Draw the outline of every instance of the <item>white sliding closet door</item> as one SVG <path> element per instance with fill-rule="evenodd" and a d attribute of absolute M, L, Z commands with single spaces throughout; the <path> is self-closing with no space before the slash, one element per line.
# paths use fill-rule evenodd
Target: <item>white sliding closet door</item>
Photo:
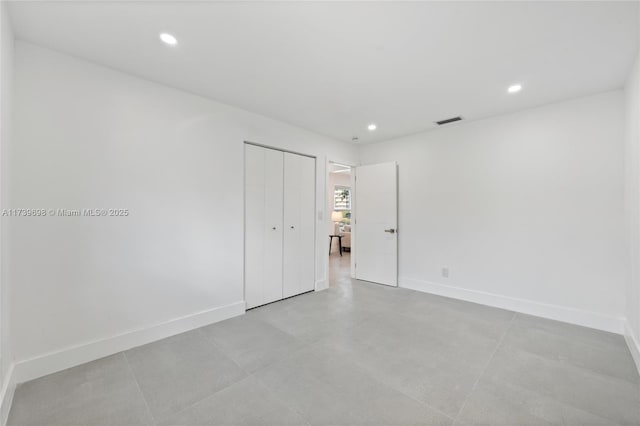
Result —
<path fill-rule="evenodd" d="M 245 149 L 245 285 L 245 296 L 247 309 L 275 301 L 283 298 L 283 179 L 283 167 L 284 153 L 279 151 L 246 144 Z"/>
<path fill-rule="evenodd" d="M 283 296 L 288 297 L 313 290 L 315 285 L 315 159 L 308 157 L 284 152 L 284 233 L 283 266 L 284 271 Z"/>

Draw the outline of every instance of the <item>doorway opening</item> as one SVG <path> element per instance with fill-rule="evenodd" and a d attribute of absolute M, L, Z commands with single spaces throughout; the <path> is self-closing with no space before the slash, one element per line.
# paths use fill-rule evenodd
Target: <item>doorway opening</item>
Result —
<path fill-rule="evenodd" d="M 329 278 L 329 288 L 350 283 L 352 275 L 352 260 L 354 252 L 353 223 L 354 204 L 353 189 L 354 185 L 353 170 L 351 166 L 329 161 L 328 168 L 328 178 L 327 193 L 328 213 L 330 218 L 328 222 Z"/>

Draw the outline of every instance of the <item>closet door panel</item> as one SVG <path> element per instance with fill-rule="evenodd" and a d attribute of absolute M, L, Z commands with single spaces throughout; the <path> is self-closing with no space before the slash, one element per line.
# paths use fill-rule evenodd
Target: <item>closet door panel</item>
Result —
<path fill-rule="evenodd" d="M 247 308 L 258 306 L 262 303 L 263 297 L 262 292 L 264 272 L 263 267 L 264 238 L 265 220 L 265 188 L 264 184 L 265 166 L 264 149 L 250 145 L 245 145 L 245 269 L 245 299 Z"/>
<path fill-rule="evenodd" d="M 248 308 L 259 306 L 282 298 L 282 246 L 283 184 L 283 153 L 251 145 L 245 145 L 245 300 Z"/>
<path fill-rule="evenodd" d="M 315 285 L 315 159 L 295 154 L 284 153 L 284 221 L 283 296 L 287 297 L 313 290 Z"/>
<path fill-rule="evenodd" d="M 283 162 L 283 152 L 269 149 L 265 149 L 265 158 L 266 162 L 264 179 L 265 185 L 265 215 L 266 219 L 265 242 L 263 257 L 264 283 L 264 303 L 269 303 L 283 298 L 283 290 L 282 286 L 283 278 Z"/>

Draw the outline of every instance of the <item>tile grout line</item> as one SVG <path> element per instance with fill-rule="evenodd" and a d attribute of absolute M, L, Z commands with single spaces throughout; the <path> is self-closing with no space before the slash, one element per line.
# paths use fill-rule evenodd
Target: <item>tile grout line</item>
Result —
<path fill-rule="evenodd" d="M 210 343 L 242 371 L 246 374 L 245 378 L 253 375 L 243 367 L 232 357 L 226 353 L 226 351 L 217 344 L 213 338 L 206 333 L 202 332 L 204 339 Z M 219 391 L 210 394 L 213 395 Z"/>
<path fill-rule="evenodd" d="M 252 372 L 249 371 L 243 367 L 229 354 L 217 343 L 213 337 L 203 332 L 205 340 L 207 340 L 226 357 L 242 370 L 248 377 L 254 376 L 256 373 L 262 369 L 267 368 L 279 362 L 283 359 L 290 355 L 284 355 L 275 361 L 259 368 L 256 371 Z M 256 320 L 274 328 L 279 331 L 282 331 L 289 336 L 295 339 L 299 343 L 301 344 L 299 348 L 295 349 L 296 353 L 299 350 L 311 345 L 311 344 L 303 341 L 292 335 L 281 330 L 273 325 L 266 322 L 261 319 Z"/>
<path fill-rule="evenodd" d="M 450 415 L 431 405 L 426 402 L 419 400 L 412 396 L 406 393 L 402 390 L 395 387 L 389 384 L 383 382 L 379 379 L 367 372 L 365 373 L 374 380 L 383 385 L 403 395 L 417 403 L 440 414 L 451 420 L 452 420 L 452 426 L 456 419 Z"/>
<path fill-rule="evenodd" d="M 215 392 L 210 395 L 179 411 L 180 412 L 197 405 L 206 399 L 211 397 L 221 391 L 230 387 L 231 386 L 249 378 L 253 378 L 259 382 L 269 393 L 272 397 L 281 403 L 286 408 L 299 415 L 301 419 L 305 422 L 307 426 L 312 426 L 309 420 L 298 411 L 291 407 L 283 401 L 255 375 L 255 374 L 262 369 L 259 369 L 252 373 L 247 370 L 243 367 L 234 359 L 229 355 L 216 343 L 214 338 L 203 332 L 205 339 L 211 343 L 225 356 L 243 371 L 247 376 L 238 381 L 233 383 L 226 387 Z M 268 368 L 281 360 L 276 361 L 261 368 L 267 368 Z M 299 350 L 308 345 L 301 341 L 298 341 L 304 345 Z M 291 336 L 297 340 L 298 340 L 295 336 Z M 263 322 L 260 318 L 257 320 Z M 286 355 L 281 358 L 286 358 Z M 265 323 L 269 325 L 271 324 Z"/>
<path fill-rule="evenodd" d="M 195 330 L 199 331 L 203 338 L 206 342 L 212 344 L 216 349 L 220 351 L 222 355 L 228 359 L 240 369 L 245 375 L 244 377 L 221 388 L 188 405 L 174 413 L 171 415 L 176 415 L 186 410 L 194 407 L 205 401 L 205 400 L 234 385 L 243 381 L 252 376 L 253 375 L 241 366 L 215 343 L 213 339 L 205 333 L 200 330 L 205 327 L 201 327 Z"/>
<path fill-rule="evenodd" d="M 125 351 L 121 352 L 125 360 L 126 364 L 131 375 L 141 396 L 142 396 L 143 400 L 151 418 L 153 425 L 157 426 L 158 424 L 153 413 L 150 408 L 149 404 L 145 395 L 142 390 L 134 371 L 131 366 Z"/>
<path fill-rule="evenodd" d="M 281 403 L 285 407 L 295 413 L 305 422 L 307 426 L 311 426 L 312 423 L 300 412 L 296 409 L 292 407 L 280 398 L 277 395 L 271 388 L 256 376 L 258 372 L 269 368 L 283 361 L 292 356 L 291 354 L 282 355 L 273 362 L 260 368 L 253 372 L 250 372 L 243 367 L 232 357 L 216 342 L 214 338 L 206 333 L 203 333 L 206 339 L 208 340 L 247 375 L 243 380 L 247 378 L 252 377 L 260 383 L 269 393 L 273 398 Z M 293 351 L 295 353 L 313 346 L 317 344 L 319 341 L 307 342 L 281 328 L 276 324 L 269 321 L 263 318 L 256 318 L 256 320 L 281 332 L 293 338 L 300 346 Z M 191 406 L 198 404 L 196 403 Z"/>
<path fill-rule="evenodd" d="M 420 400 L 406 393 L 402 390 L 390 384 L 384 382 L 356 364 L 356 368 L 358 368 L 361 372 L 365 373 L 368 377 L 382 385 L 401 394 L 423 406 L 432 410 L 442 415 L 451 420 L 452 420 L 452 425 L 454 421 L 455 423 L 455 418 L 441 410 L 433 406 L 426 402 Z"/>
<path fill-rule="evenodd" d="M 381 385 L 399 393 L 422 406 L 423 406 L 451 420 L 453 425 L 456 419 L 443 411 L 425 402 L 418 400 L 393 386 L 384 382 L 372 375 L 367 371 L 356 365 L 357 369 L 368 377 Z M 305 342 L 294 336 L 297 339 L 303 343 L 305 347 L 312 347 L 321 344 L 326 337 L 323 337 L 316 341 L 312 342 Z M 283 330 L 275 324 L 263 319 L 258 319 L 261 321 L 288 334 L 285 330 Z M 352 326 L 356 328 L 367 321 L 365 317 L 355 322 L 357 323 Z M 382 317 L 379 313 L 371 312 L 368 314 L 377 317 Z M 271 389 L 268 387 L 257 377 L 256 378 L 261 383 L 272 393 Z M 298 410 L 291 408 L 285 403 L 276 397 L 280 401 L 295 412 Z M 270 365 L 276 364 L 282 360 L 279 360 Z M 299 413 L 304 420 L 307 419 Z M 283 356 L 282 359 L 287 358 L 287 356 Z M 267 368 L 270 366 L 266 366 L 263 368 Z M 256 373 L 252 373 L 253 376 Z"/>
<path fill-rule="evenodd" d="M 311 426 L 311 422 L 300 412 L 294 408 L 290 406 L 284 401 L 280 398 L 277 395 L 271 388 L 256 376 L 256 373 L 264 369 L 267 369 L 282 361 L 286 358 L 290 357 L 292 355 L 284 355 L 279 359 L 270 364 L 260 368 L 252 373 L 246 372 L 250 375 L 247 377 L 252 377 L 265 389 L 266 389 L 273 398 L 278 401 L 285 407 L 298 415 L 305 422 L 307 426 Z M 302 350 L 311 345 L 304 342 L 300 341 L 303 345 L 303 346 L 295 350 L 296 353 Z M 235 360 L 232 361 L 242 368 Z"/>
<path fill-rule="evenodd" d="M 269 387 L 261 380 L 257 377 L 254 372 L 251 377 L 255 378 L 262 387 L 267 390 L 272 397 L 279 402 L 285 407 L 294 413 L 295 413 L 305 422 L 307 426 L 311 426 L 311 422 L 300 412 L 294 408 L 290 406 L 284 401 Z"/>
<path fill-rule="evenodd" d="M 302 345 L 303 346 L 309 344 L 298 337 L 298 336 L 294 335 L 287 331 L 281 328 L 276 324 L 272 323 L 267 320 L 263 318 L 257 317 L 258 318 L 253 318 L 251 319 L 259 322 L 269 327 L 271 327 L 287 336 L 292 338 Z"/>
<path fill-rule="evenodd" d="M 219 393 L 228 389 L 232 386 L 241 382 L 249 378 L 251 376 L 246 376 L 241 379 L 226 386 L 216 391 L 181 409 L 169 415 L 174 416 L 182 413 L 187 410 L 195 407 L 199 405 L 208 399 L 218 394 Z"/>
<path fill-rule="evenodd" d="M 486 372 L 488 368 L 503 342 L 507 334 L 511 330 L 514 321 L 518 313 L 514 311 L 512 316 L 507 327 L 500 338 L 494 350 L 485 365 L 472 387 L 460 408 L 454 419 L 454 426 L 467 404 L 471 396 L 475 390 L 478 384 Z"/>
<path fill-rule="evenodd" d="M 452 426 L 455 421 L 455 418 L 441 410 L 431 405 L 426 402 L 419 400 L 412 396 L 406 393 L 402 390 L 395 387 L 389 384 L 383 382 L 379 379 L 367 372 L 365 373 L 374 380 L 383 385 L 414 401 L 421 405 L 442 415 L 451 420 L 452 420 Z"/>
<path fill-rule="evenodd" d="M 261 380 L 256 375 L 259 371 L 270 368 L 291 355 L 284 355 L 272 363 L 262 367 L 251 373 L 247 372 L 250 375 L 247 377 L 252 377 L 266 389 L 273 398 L 281 403 L 285 407 L 298 415 L 305 422 L 307 426 L 311 426 L 311 422 L 300 412 L 294 408 L 278 397 L 276 393 Z M 310 346 L 313 344 L 306 343 L 298 339 L 294 336 L 297 341 L 303 345 L 294 351 L 296 353 L 304 349 L 308 346 Z M 239 366 L 239 364 L 234 360 L 232 361 Z"/>
<path fill-rule="evenodd" d="M 239 364 L 219 346 L 211 336 L 201 330 L 204 326 L 198 328 L 192 331 L 199 331 L 205 341 L 213 346 L 222 353 L 221 354 L 238 367 L 245 375 L 240 380 L 233 382 L 226 386 L 190 404 L 174 413 L 174 414 L 178 414 L 199 404 L 205 400 L 228 388 L 233 385 L 253 376 L 253 374 L 248 371 Z M 131 366 L 124 350 L 122 353 L 125 358 L 129 370 L 136 383 L 137 387 L 141 394 L 154 423 L 157 426 L 157 421 L 151 411 L 145 396 L 144 395 Z"/>
<path fill-rule="evenodd" d="M 279 398 L 271 388 L 263 381 L 259 377 L 255 376 L 256 372 L 252 374 L 258 382 L 273 395 L 276 400 L 280 401 L 283 405 L 299 415 L 307 424 L 307 425 L 311 426 L 312 424 L 303 414 L 294 408 L 290 407 L 286 402 Z M 294 352 L 298 353 L 304 350 L 309 349 L 320 344 L 320 341 L 313 342 L 307 343 L 305 348 L 300 348 Z M 265 366 L 264 369 L 269 368 L 274 365 L 294 356 L 295 355 L 290 354 L 288 355 L 284 355 L 281 359 L 274 363 L 269 366 Z M 321 383 L 314 377 L 310 378 L 315 383 Z M 310 356 L 318 358 L 313 350 Z"/>
<path fill-rule="evenodd" d="M 377 377 L 373 375 L 368 371 L 360 366 L 356 363 L 353 363 L 355 369 L 366 375 L 367 377 L 381 385 L 398 393 L 416 402 L 420 405 L 430 409 L 444 416 L 453 421 L 456 421 L 453 417 L 437 408 L 425 402 L 419 400 L 390 384 L 386 383 Z M 334 355 L 335 356 L 343 359 L 348 356 L 345 354 L 339 353 Z M 316 345 L 322 342 L 317 342 L 313 344 Z M 347 362 L 350 362 L 348 358 L 347 357 Z"/>

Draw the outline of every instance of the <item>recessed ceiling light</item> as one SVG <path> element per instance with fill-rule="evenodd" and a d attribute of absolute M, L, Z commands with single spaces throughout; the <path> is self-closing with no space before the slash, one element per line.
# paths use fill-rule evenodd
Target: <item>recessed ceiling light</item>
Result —
<path fill-rule="evenodd" d="M 369 131 L 373 131 L 377 129 L 377 125 L 373 123 L 372 123 L 368 125 L 368 129 Z"/>
<path fill-rule="evenodd" d="M 518 84 L 514 84 L 514 85 L 509 86 L 508 91 L 510 93 L 516 93 L 520 91 L 522 89 L 522 85 Z"/>
<path fill-rule="evenodd" d="M 177 45 L 177 39 L 172 35 L 168 33 L 161 33 L 160 35 L 160 39 L 165 43 L 172 46 Z"/>

